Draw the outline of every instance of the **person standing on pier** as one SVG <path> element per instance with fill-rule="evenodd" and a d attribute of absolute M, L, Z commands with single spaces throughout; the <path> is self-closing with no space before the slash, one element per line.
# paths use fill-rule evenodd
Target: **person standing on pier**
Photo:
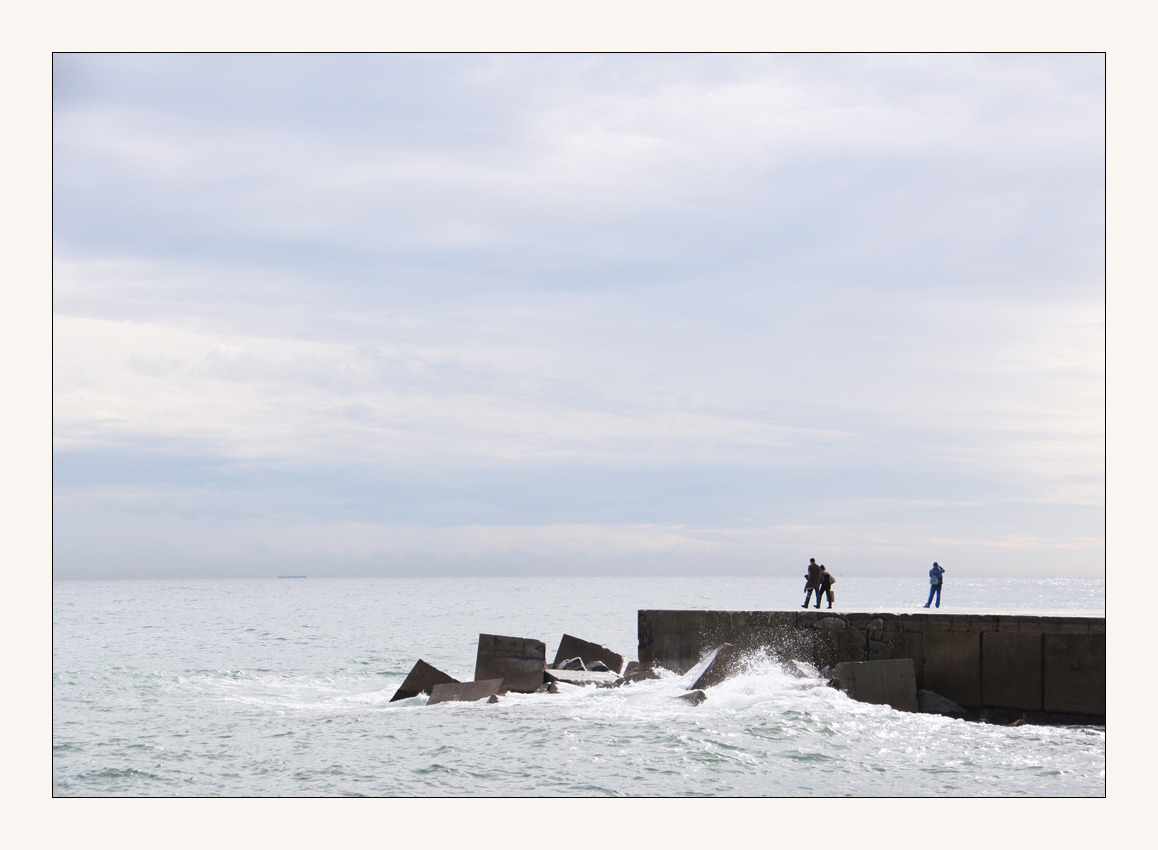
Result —
<path fill-rule="evenodd" d="M 930 591 L 928 600 L 923 607 L 928 609 L 933 601 L 935 594 L 936 598 L 936 608 L 939 608 L 943 581 L 943 575 L 945 570 L 935 561 L 929 572 L 930 580 Z"/>
<path fill-rule="evenodd" d="M 816 592 L 816 608 L 821 608 L 821 585 L 824 568 L 820 565 L 816 563 L 815 558 L 811 558 L 807 569 L 805 586 L 806 596 L 803 608 L 808 608 L 810 599 L 813 592 Z"/>
<path fill-rule="evenodd" d="M 825 566 L 821 564 L 821 584 L 818 592 L 817 605 L 816 607 L 820 607 L 820 595 L 826 595 L 828 602 L 828 609 L 831 609 L 834 601 L 834 593 L 831 588 L 832 584 L 835 583 L 835 578 L 827 571 Z"/>

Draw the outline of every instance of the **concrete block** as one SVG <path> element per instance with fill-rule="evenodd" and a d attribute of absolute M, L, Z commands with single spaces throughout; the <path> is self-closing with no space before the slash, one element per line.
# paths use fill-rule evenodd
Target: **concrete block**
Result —
<path fill-rule="evenodd" d="M 544 681 L 546 647 L 542 641 L 527 638 L 480 634 L 476 659 L 475 680 L 502 679 L 504 690 L 532 694 Z"/>
<path fill-rule="evenodd" d="M 924 687 L 966 706 L 977 706 L 981 704 L 981 671 L 980 634 L 954 631 L 928 631 L 923 636 L 924 671 L 923 682 Z"/>
<path fill-rule="evenodd" d="M 552 681 L 547 686 L 547 692 L 551 694 L 572 693 L 579 693 L 582 689 L 580 686 L 558 681 Z"/>
<path fill-rule="evenodd" d="M 841 662 L 912 658 L 918 688 L 934 691 L 970 709 L 986 708 L 1053 717 L 1104 717 L 1104 686 L 1098 689 L 1102 705 L 1056 703 L 1074 706 L 1070 710 L 1046 709 L 993 705 L 998 700 L 1031 705 L 1036 681 L 1047 691 L 1044 654 L 1036 648 L 1043 635 L 1080 638 L 1101 637 L 1103 642 L 1091 651 L 1091 657 L 1073 667 L 1054 665 L 1057 680 L 1090 675 L 1091 664 L 1104 666 L 1104 617 L 1072 615 L 1055 616 L 1037 612 L 1002 614 L 992 612 L 952 613 L 931 610 L 918 613 L 869 612 L 790 609 L 770 612 L 680 611 L 640 612 L 640 661 L 644 669 L 656 664 L 686 675 L 707 651 L 727 642 L 746 655 L 750 650 L 765 648 L 784 661 L 800 660 L 825 670 Z M 981 633 L 993 634 L 983 652 Z M 997 660 L 1009 654 L 1018 658 L 998 665 Z M 1034 657 L 1042 660 L 1035 680 Z M 982 664 L 984 654 L 990 667 Z"/>
<path fill-rule="evenodd" d="M 885 660 L 900 657 L 911 633 L 902 630 L 902 623 L 895 615 L 859 614 L 846 616 L 830 616 L 814 621 L 813 637 L 815 649 L 814 662 L 818 668 L 822 669 L 841 662 L 855 662 L 871 660 Z"/>
<path fill-rule="evenodd" d="M 858 661 L 867 660 L 867 638 L 862 630 L 853 626 L 846 618 L 838 616 L 827 616 L 815 620 L 810 631 L 803 634 L 811 634 L 813 646 L 812 658 L 805 659 L 820 669 L 824 669 L 842 661 Z"/>
<path fill-rule="evenodd" d="M 982 632 L 981 637 L 981 705 L 1015 709 L 1042 710 L 1042 635 L 1022 632 Z"/>
<path fill-rule="evenodd" d="M 578 670 L 566 670 L 548 669 L 543 673 L 547 682 L 562 682 L 579 686 L 590 685 L 594 684 L 600 687 L 615 687 L 624 680 L 616 673 Z"/>
<path fill-rule="evenodd" d="M 411 670 L 402 684 L 392 697 L 391 702 L 414 697 L 422 693 L 432 694 L 433 687 L 442 684 L 454 684 L 460 682 L 420 659 L 419 659 Z"/>
<path fill-rule="evenodd" d="M 749 625 L 745 627 L 736 626 L 730 630 L 716 630 L 706 633 L 698 652 L 692 660 L 697 662 L 705 652 L 725 643 L 731 644 L 744 654 L 766 649 L 780 659 L 787 660 L 795 659 L 812 662 L 813 643 L 810 631 L 801 631 L 796 626 L 796 617 L 790 612 L 747 612 L 746 618 Z"/>
<path fill-rule="evenodd" d="M 917 691 L 917 699 L 920 712 L 925 713 L 934 713 L 960 719 L 977 719 L 974 715 L 951 700 L 931 691 L 922 689 Z"/>
<path fill-rule="evenodd" d="M 898 634 L 892 657 L 896 659 L 907 658 L 913 660 L 918 688 L 924 687 L 924 637 L 922 633 L 905 631 Z"/>
<path fill-rule="evenodd" d="M 694 674 L 694 681 L 689 690 L 699 690 L 719 684 L 737 673 L 742 661 L 742 657 L 739 649 L 733 645 L 723 644 L 715 649 L 706 657 L 687 675 L 691 678 Z"/>
<path fill-rule="evenodd" d="M 707 696 L 703 690 L 696 689 L 680 695 L 673 698 L 688 702 L 692 705 L 698 705 L 707 699 Z"/>
<path fill-rule="evenodd" d="M 869 619 L 863 626 L 867 643 L 866 649 L 867 655 L 866 660 L 888 660 L 894 658 L 894 651 L 901 633 L 898 629 L 895 618 L 891 616 L 875 616 Z"/>
<path fill-rule="evenodd" d="M 656 643 L 654 663 L 677 672 L 681 669 L 681 637 L 679 632 L 664 633 Z"/>
<path fill-rule="evenodd" d="M 574 657 L 561 661 L 556 660 L 552 667 L 553 669 L 562 670 L 582 671 L 587 669 L 580 657 Z"/>
<path fill-rule="evenodd" d="M 701 635 L 710 627 L 705 615 L 718 612 L 686 611 L 658 611 L 640 610 L 639 615 L 639 661 L 643 667 L 660 666 L 681 674 L 694 666 L 699 657 L 699 646 L 702 641 Z"/>
<path fill-rule="evenodd" d="M 801 629 L 808 629 L 812 628 L 812 624 L 820 617 L 826 616 L 821 611 L 811 610 L 808 611 L 800 610 L 795 612 L 795 627 Z"/>
<path fill-rule="evenodd" d="M 643 663 L 645 656 L 649 659 L 653 656 L 654 633 L 650 616 L 652 612 L 642 609 L 637 611 L 637 650 L 639 663 Z"/>
<path fill-rule="evenodd" d="M 589 668 L 593 662 L 602 661 L 611 672 L 620 673 L 623 669 L 625 657 L 603 646 L 568 635 L 564 633 L 555 657 L 556 666 L 561 660 L 576 657 L 581 658 L 584 664 Z"/>
<path fill-rule="evenodd" d="M 919 711 L 915 670 L 912 659 L 892 659 L 887 660 L 860 662 L 842 662 L 833 667 L 833 678 L 840 689 L 856 700 L 869 703 L 889 705 L 898 710 L 915 712 Z"/>
<path fill-rule="evenodd" d="M 444 702 L 473 702 L 481 700 L 497 701 L 493 699 L 501 690 L 503 685 L 503 679 L 488 680 L 449 684 L 441 684 L 434 687 L 427 705 L 429 706 Z"/>
<path fill-rule="evenodd" d="M 661 666 L 683 675 L 693 668 L 706 652 L 723 643 L 731 643 L 743 651 L 766 647 L 782 657 L 812 660 L 812 638 L 798 632 L 796 612 L 724 611 L 644 611 L 639 614 L 639 661 L 644 667 Z"/>
<path fill-rule="evenodd" d="M 660 678 L 660 674 L 653 668 L 640 666 L 638 662 L 629 662 L 624 672 L 623 676 L 625 683 L 632 683 L 647 680 Z"/>
<path fill-rule="evenodd" d="M 680 649 L 678 659 L 679 664 L 676 671 L 682 674 L 687 672 L 705 652 L 717 644 L 708 642 L 705 647 L 705 641 L 712 640 L 706 637 L 707 623 L 698 625 L 680 634 Z"/>
<path fill-rule="evenodd" d="M 1106 635 L 1045 635 L 1044 642 L 1044 710 L 1050 712 L 1076 713 L 1094 715 L 1105 715 L 1106 673 Z"/>

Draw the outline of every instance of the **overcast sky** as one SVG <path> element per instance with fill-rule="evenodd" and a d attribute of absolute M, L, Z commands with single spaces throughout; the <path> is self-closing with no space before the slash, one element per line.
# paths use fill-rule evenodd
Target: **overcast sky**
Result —
<path fill-rule="evenodd" d="M 954 575 L 1102 575 L 1104 571 L 1104 63 L 1101 55 L 1035 56 L 226 56 L 56 56 L 54 62 L 54 577 L 499 574 L 799 574 L 810 556 L 839 574 L 923 574 L 936 559 Z"/>

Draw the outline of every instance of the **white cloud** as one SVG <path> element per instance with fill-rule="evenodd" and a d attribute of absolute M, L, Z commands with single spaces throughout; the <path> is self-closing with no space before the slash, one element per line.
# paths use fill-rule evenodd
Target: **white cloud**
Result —
<path fill-rule="evenodd" d="M 308 491 L 306 469 L 322 470 L 335 494 L 352 467 L 444 506 L 445 522 L 412 526 L 395 516 L 325 527 L 352 540 L 407 539 L 438 558 L 501 550 L 627 557 L 637 553 L 753 559 L 784 544 L 783 528 L 805 526 L 864 553 L 907 550 L 902 537 L 1046 553 L 1074 544 L 1094 566 L 1103 493 L 1104 381 L 1102 64 L 1094 57 L 810 57 L 144 57 L 62 57 L 72 87 L 55 103 L 54 429 L 61 497 L 86 499 L 91 513 L 128 482 L 104 466 L 102 485 L 78 483 L 85 458 L 199 457 L 209 466 L 223 462 L 255 501 L 265 473 Z M 655 515 L 592 519 L 601 498 L 590 476 L 651 475 Z M 946 513 L 909 527 L 903 503 L 1010 504 L 1011 530 L 994 511 L 962 529 Z M 532 522 L 534 475 L 585 482 L 571 500 Z M 507 475 L 504 492 L 463 495 L 433 473 L 469 478 L 483 468 Z M 315 527 L 285 504 L 271 507 L 262 527 Z M 358 510 L 404 511 L 380 491 Z"/>

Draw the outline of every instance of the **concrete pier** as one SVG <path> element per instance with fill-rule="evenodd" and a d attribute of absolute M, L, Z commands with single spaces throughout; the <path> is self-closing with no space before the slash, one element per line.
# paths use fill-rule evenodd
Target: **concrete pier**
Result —
<path fill-rule="evenodd" d="M 1015 710 L 1105 723 L 1106 640 L 1104 611 L 981 610 L 941 608 L 859 612 L 823 609 L 776 611 L 676 611 L 642 610 L 638 612 L 639 659 L 641 666 L 661 666 L 684 674 L 713 648 L 728 642 L 744 652 L 765 648 L 782 660 L 800 660 L 825 670 L 840 662 L 912 658 L 919 688 L 930 690 L 979 713 L 985 709 Z"/>

